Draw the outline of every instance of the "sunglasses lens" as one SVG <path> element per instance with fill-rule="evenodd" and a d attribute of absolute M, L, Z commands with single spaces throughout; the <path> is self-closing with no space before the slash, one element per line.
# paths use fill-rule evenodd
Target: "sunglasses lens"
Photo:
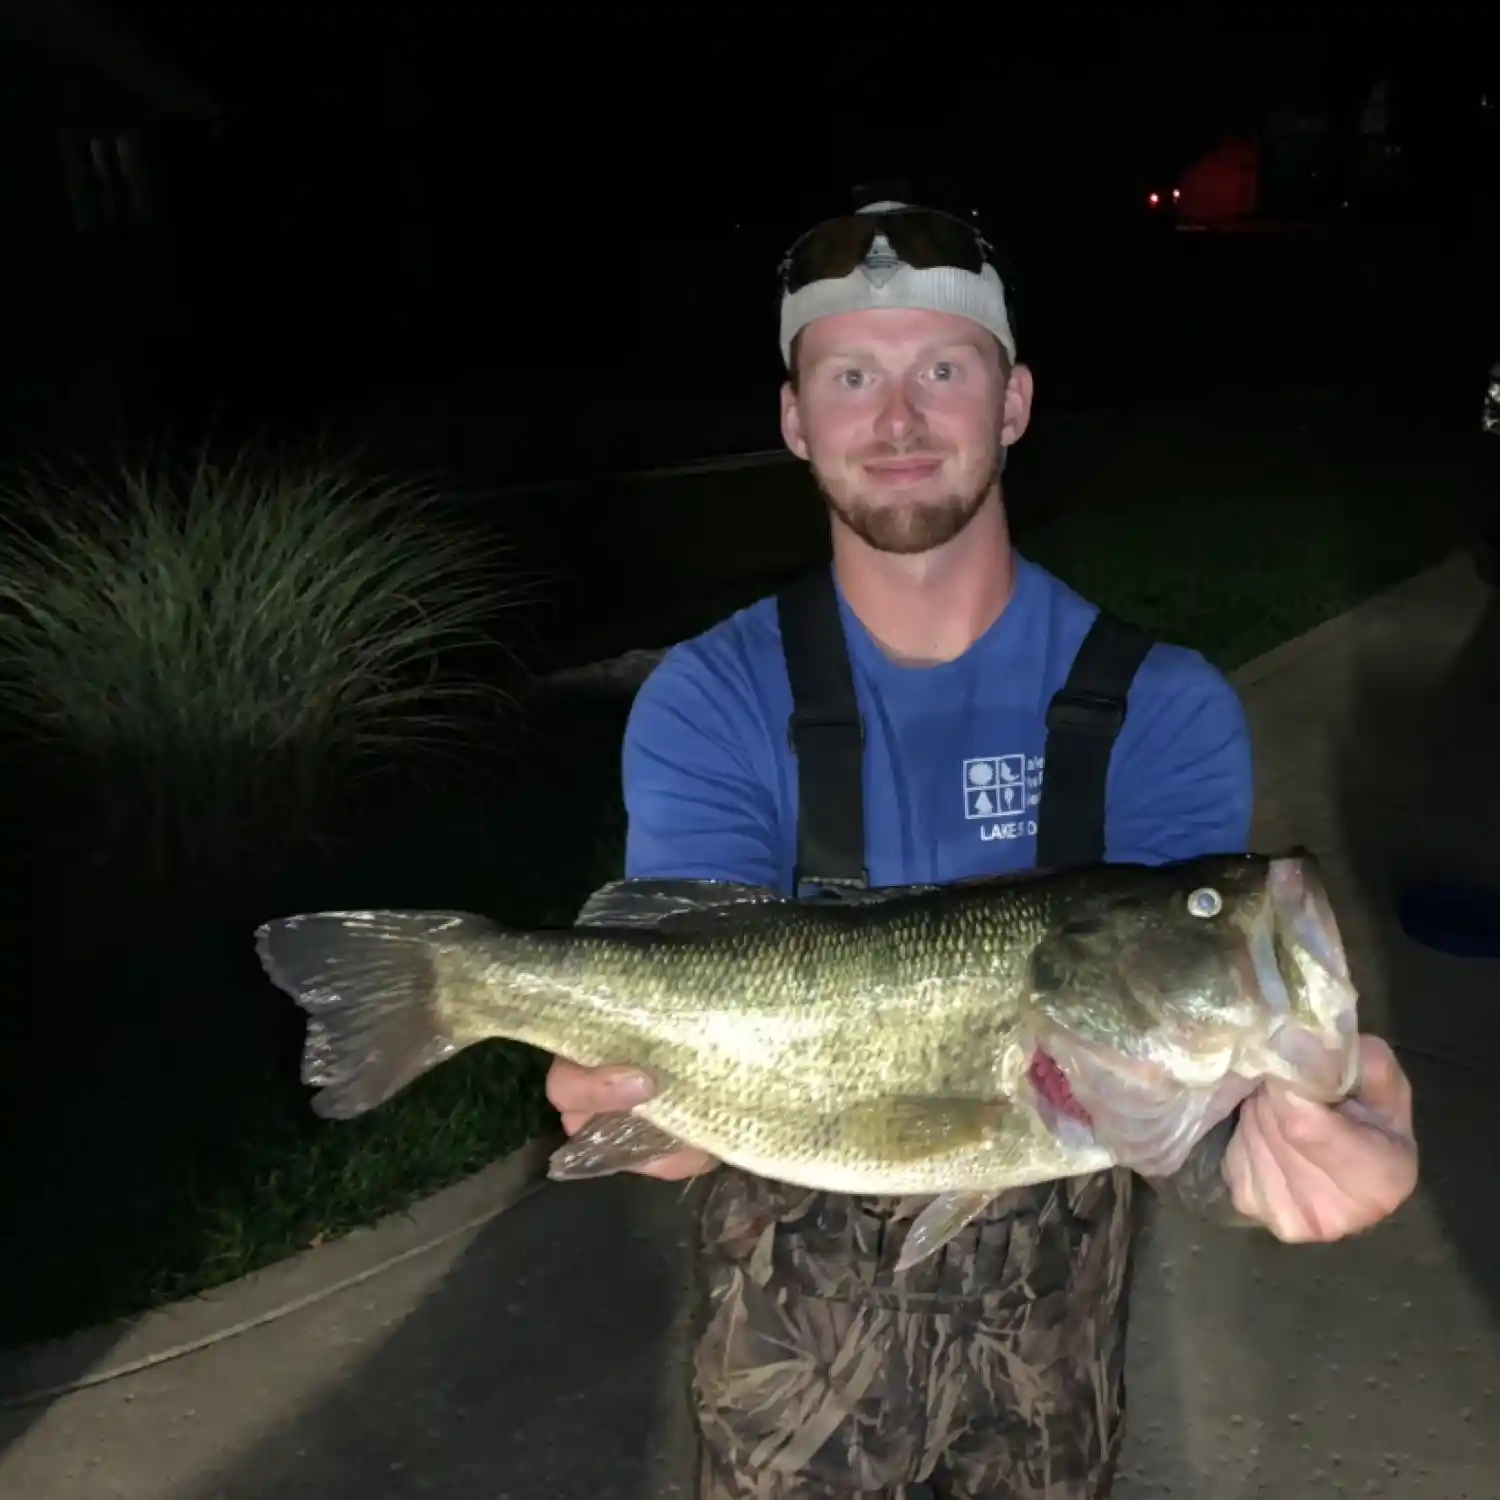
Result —
<path fill-rule="evenodd" d="M 978 273 L 984 264 L 984 246 L 976 229 L 963 221 L 935 211 L 918 209 L 876 214 L 852 215 L 822 223 L 802 236 L 787 255 L 784 268 L 785 291 L 790 294 L 815 281 L 844 278 L 865 261 L 878 235 L 884 235 L 893 253 L 912 268 L 952 267 Z"/>

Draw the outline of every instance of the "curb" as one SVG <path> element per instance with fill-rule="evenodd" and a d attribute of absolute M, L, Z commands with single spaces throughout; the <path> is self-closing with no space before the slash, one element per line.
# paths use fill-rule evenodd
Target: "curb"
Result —
<path fill-rule="evenodd" d="M 152 1368 L 271 1323 L 472 1232 L 529 1197 L 545 1184 L 546 1160 L 563 1138 L 555 1131 L 536 1138 L 477 1173 L 371 1226 L 309 1249 L 205 1293 L 157 1308 L 134 1318 L 97 1325 L 50 1341 L 0 1352 L 0 1410 L 33 1405 Z"/>
<path fill-rule="evenodd" d="M 671 647 L 654 648 L 635 648 L 617 656 L 561 670 L 538 679 L 538 684 L 544 691 L 566 693 L 570 692 L 602 694 L 637 691 Z"/>
<path fill-rule="evenodd" d="M 1261 683 L 1295 664 L 1311 653 L 1325 649 L 1344 638 L 1357 633 L 1385 613 L 1393 603 L 1418 600 L 1427 595 L 1443 598 L 1458 584 L 1470 586 L 1479 579 L 1472 550 L 1457 549 L 1440 562 L 1367 599 L 1241 665 L 1228 674 L 1237 688 L 1243 689 Z"/>

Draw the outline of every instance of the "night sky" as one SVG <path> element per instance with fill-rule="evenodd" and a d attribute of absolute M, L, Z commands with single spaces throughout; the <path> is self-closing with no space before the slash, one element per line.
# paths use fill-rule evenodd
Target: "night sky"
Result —
<path fill-rule="evenodd" d="M 881 11 L 832 31 L 789 24 L 792 11 L 715 9 L 711 20 L 656 21 L 633 10 L 622 19 L 538 6 L 503 22 L 489 7 L 416 4 L 380 8 L 316 0 L 296 7 L 119 0 L 114 11 L 221 97 L 227 110 L 378 153 L 378 132 L 392 130 L 461 166 L 475 196 L 517 188 L 566 206 L 633 195 L 665 213 L 720 208 L 779 217 L 793 204 L 871 175 L 1006 179 L 1018 197 L 1061 196 L 1095 177 L 1167 171 L 1230 127 L 1252 123 L 1268 101 L 1349 109 L 1384 68 L 1394 67 L 1445 96 L 1463 93 L 1484 52 L 1451 26 L 1439 36 L 1356 28 L 1320 19 L 1314 8 L 1159 7 L 1146 17 L 1100 22 L 1078 7 L 1041 19 L 1009 9 L 928 29 L 915 12 Z"/>
<path fill-rule="evenodd" d="M 679 334 L 714 322 L 727 357 L 711 378 L 761 392 L 779 377 L 773 329 L 777 258 L 801 228 L 847 206 L 854 184 L 903 177 L 919 199 L 979 217 L 996 242 L 1022 318 L 1095 318 L 1093 306 L 1134 295 L 1136 272 L 1121 245 L 1144 224 L 1146 200 L 1232 132 L 1262 133 L 1271 119 L 1323 114 L 1342 150 L 1356 139 L 1360 107 L 1378 78 L 1390 77 L 1416 190 L 1405 209 L 1429 227 L 1464 209 L 1483 170 L 1476 113 L 1492 51 L 1461 31 L 1357 30 L 1322 19 L 1315 7 L 1153 7 L 1150 16 L 1100 22 L 1081 7 L 1032 14 L 1005 8 L 939 23 L 921 9 L 841 12 L 837 28 L 792 24 L 795 13 L 745 9 L 666 22 L 645 14 L 414 3 L 384 8 L 327 0 L 268 6 L 241 0 L 100 0 L 99 8 L 178 66 L 220 106 L 217 125 L 144 120 L 170 207 L 154 249 L 137 256 L 116 237 L 107 253 L 72 233 L 56 148 L 57 126 L 120 127 L 85 79 L 65 106 L 47 94 L 32 51 L 7 57 L 15 89 L 0 92 L 12 115 L 32 98 L 41 116 L 7 165 L 33 178 L 39 198 L 25 245 L 36 277 L 63 277 L 56 294 L 27 300 L 12 331 L 16 390 L 36 387 L 30 364 L 102 342 L 135 363 L 118 381 L 144 391 L 144 361 L 184 386 L 183 398 L 285 418 L 284 395 L 312 414 L 373 381 L 419 384 L 467 377 L 524 385 L 534 370 L 588 361 L 617 374 L 702 389 L 705 376 L 684 370 Z M 1106 275 L 1122 278 L 1121 297 L 1097 288 Z"/>

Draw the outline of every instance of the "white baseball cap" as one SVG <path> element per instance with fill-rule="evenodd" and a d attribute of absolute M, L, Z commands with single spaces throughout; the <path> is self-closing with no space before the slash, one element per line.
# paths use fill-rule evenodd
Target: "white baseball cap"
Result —
<path fill-rule="evenodd" d="M 816 319 L 836 314 L 880 308 L 919 309 L 950 313 L 968 318 L 993 334 L 1014 364 L 1016 349 L 1003 282 L 989 257 L 991 249 L 976 226 L 954 216 L 886 199 L 859 209 L 855 214 L 823 222 L 799 238 L 783 259 L 780 336 L 783 359 L 790 368 L 792 342 L 798 332 Z"/>

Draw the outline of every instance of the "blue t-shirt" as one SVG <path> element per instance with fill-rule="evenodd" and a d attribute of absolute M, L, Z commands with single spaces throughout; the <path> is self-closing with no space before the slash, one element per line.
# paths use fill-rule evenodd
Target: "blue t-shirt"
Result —
<path fill-rule="evenodd" d="M 995 623 L 958 659 L 934 666 L 905 666 L 890 661 L 839 595 L 865 729 L 864 785 L 867 858 L 872 885 L 937 883 L 1034 867 L 1036 815 L 1044 773 L 1045 714 L 1098 610 L 1041 567 L 1019 557 L 1012 599 Z M 631 877 L 725 879 L 791 891 L 796 854 L 797 768 L 787 734 L 792 703 L 774 598 L 765 598 L 669 652 L 641 688 L 632 710 L 622 752 L 628 822 L 626 872 Z M 1106 859 L 1151 863 L 1247 848 L 1252 808 L 1252 766 L 1247 723 L 1234 687 L 1197 652 L 1161 643 L 1150 651 L 1131 688 L 1127 718 L 1114 748 L 1107 784 Z"/>

